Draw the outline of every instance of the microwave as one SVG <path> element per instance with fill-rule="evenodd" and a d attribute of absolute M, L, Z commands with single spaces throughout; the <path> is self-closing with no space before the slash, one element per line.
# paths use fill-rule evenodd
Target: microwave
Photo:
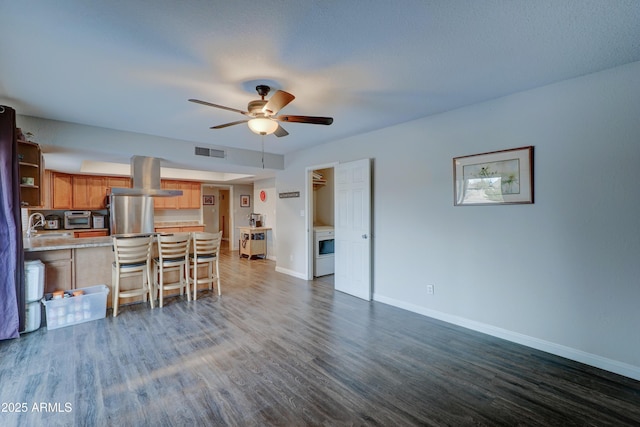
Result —
<path fill-rule="evenodd" d="M 91 211 L 66 211 L 64 215 L 64 225 L 65 229 L 84 229 L 91 228 Z"/>

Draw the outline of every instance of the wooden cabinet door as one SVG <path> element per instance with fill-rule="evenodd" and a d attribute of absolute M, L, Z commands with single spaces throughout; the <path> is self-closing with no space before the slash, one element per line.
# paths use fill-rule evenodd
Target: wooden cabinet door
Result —
<path fill-rule="evenodd" d="M 176 198 L 177 204 L 177 209 L 200 209 L 201 205 L 201 185 L 199 182 L 183 181 L 175 181 L 175 189 L 182 190 L 183 194 Z"/>
<path fill-rule="evenodd" d="M 186 193 L 188 196 L 188 209 L 200 209 L 202 197 L 201 196 L 201 182 L 189 182 L 190 191 Z"/>
<path fill-rule="evenodd" d="M 191 192 L 190 183 L 181 181 L 175 183 L 176 190 L 180 190 L 184 193 L 182 195 L 175 198 L 177 203 L 177 209 L 190 209 L 190 196 Z"/>
<path fill-rule="evenodd" d="M 25 252 L 25 259 L 28 260 L 38 259 L 42 261 L 45 267 L 45 282 L 44 293 L 51 293 L 56 290 L 69 290 L 74 288 L 72 267 L 73 269 L 73 261 L 71 249 L 62 249 L 60 250 L 54 250 L 38 252 Z"/>
<path fill-rule="evenodd" d="M 170 198 L 164 197 L 155 197 L 154 200 L 154 210 L 160 210 L 167 209 L 167 200 Z M 167 181 L 163 180 L 161 180 L 161 186 L 162 190 L 167 188 Z"/>
<path fill-rule="evenodd" d="M 104 177 L 98 176 L 75 175 L 73 178 L 73 209 L 84 209 L 88 210 L 97 209 L 104 209 L 105 205 L 106 188 Z"/>
<path fill-rule="evenodd" d="M 154 209 L 200 209 L 201 205 L 201 183 L 198 182 L 171 180 L 161 180 L 161 188 L 171 190 L 180 190 L 184 193 L 180 196 L 172 197 L 158 197 L 154 199 Z"/>
<path fill-rule="evenodd" d="M 178 209 L 178 201 L 179 197 L 154 197 L 154 209 Z M 170 180 L 161 180 L 161 188 L 174 190 L 179 188 L 176 183 L 176 181 Z"/>
<path fill-rule="evenodd" d="M 72 175 L 57 173 L 51 173 L 51 209 L 73 209 L 73 196 Z"/>
<path fill-rule="evenodd" d="M 181 209 L 181 207 L 184 203 L 182 200 L 184 196 L 183 194 L 182 196 L 178 196 L 165 198 L 166 202 L 165 203 L 166 209 Z M 170 190 L 182 190 L 181 182 L 179 181 L 168 180 L 165 184 L 166 188 Z"/>
<path fill-rule="evenodd" d="M 104 184 L 106 188 L 106 194 L 110 194 L 111 188 L 131 188 L 131 179 L 128 177 L 120 177 L 108 176 L 103 178 L 105 180 Z"/>

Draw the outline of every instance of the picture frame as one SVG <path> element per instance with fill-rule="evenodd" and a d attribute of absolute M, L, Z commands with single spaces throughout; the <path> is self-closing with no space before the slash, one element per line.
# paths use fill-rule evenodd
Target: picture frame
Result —
<path fill-rule="evenodd" d="M 458 157 L 453 158 L 454 196 L 454 206 L 516 204 L 534 204 L 533 146 L 522 147 Z"/>
<path fill-rule="evenodd" d="M 243 207 L 250 207 L 250 195 L 240 195 L 240 206 Z"/>
<path fill-rule="evenodd" d="M 215 196 L 213 195 L 203 195 L 203 205 L 215 205 Z"/>

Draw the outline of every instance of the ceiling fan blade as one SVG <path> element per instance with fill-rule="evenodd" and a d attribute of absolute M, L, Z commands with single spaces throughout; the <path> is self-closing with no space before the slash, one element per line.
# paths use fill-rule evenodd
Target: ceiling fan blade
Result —
<path fill-rule="evenodd" d="M 325 125 L 329 125 L 333 123 L 333 118 L 329 117 L 300 116 L 292 115 L 282 115 L 273 118 L 277 120 L 283 122 L 305 123 L 314 124 Z"/>
<path fill-rule="evenodd" d="M 289 134 L 282 126 L 278 126 L 274 133 L 276 137 L 281 137 L 289 135 Z"/>
<path fill-rule="evenodd" d="M 264 106 L 262 109 L 263 113 L 270 115 L 274 115 L 283 108 L 291 102 L 295 97 L 291 94 L 285 91 L 277 90 L 272 96 Z"/>
<path fill-rule="evenodd" d="M 239 120 L 241 121 L 237 121 L 219 125 L 210 127 L 210 129 L 220 129 L 235 125 L 248 122 L 250 120 Z"/>
<path fill-rule="evenodd" d="M 195 99 L 189 99 L 188 101 L 196 103 L 203 105 L 217 108 L 235 112 L 245 115 L 249 115 L 249 113 L 248 112 L 233 108 L 219 105 Z"/>

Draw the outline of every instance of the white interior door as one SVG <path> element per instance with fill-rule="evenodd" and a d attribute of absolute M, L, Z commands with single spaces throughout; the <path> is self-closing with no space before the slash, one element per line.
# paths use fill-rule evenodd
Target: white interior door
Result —
<path fill-rule="evenodd" d="M 370 159 L 365 159 L 352 162 L 342 163 L 336 166 L 335 173 L 335 289 L 366 300 L 371 300 L 371 241 L 370 237 L 371 217 L 371 200 Z"/>

